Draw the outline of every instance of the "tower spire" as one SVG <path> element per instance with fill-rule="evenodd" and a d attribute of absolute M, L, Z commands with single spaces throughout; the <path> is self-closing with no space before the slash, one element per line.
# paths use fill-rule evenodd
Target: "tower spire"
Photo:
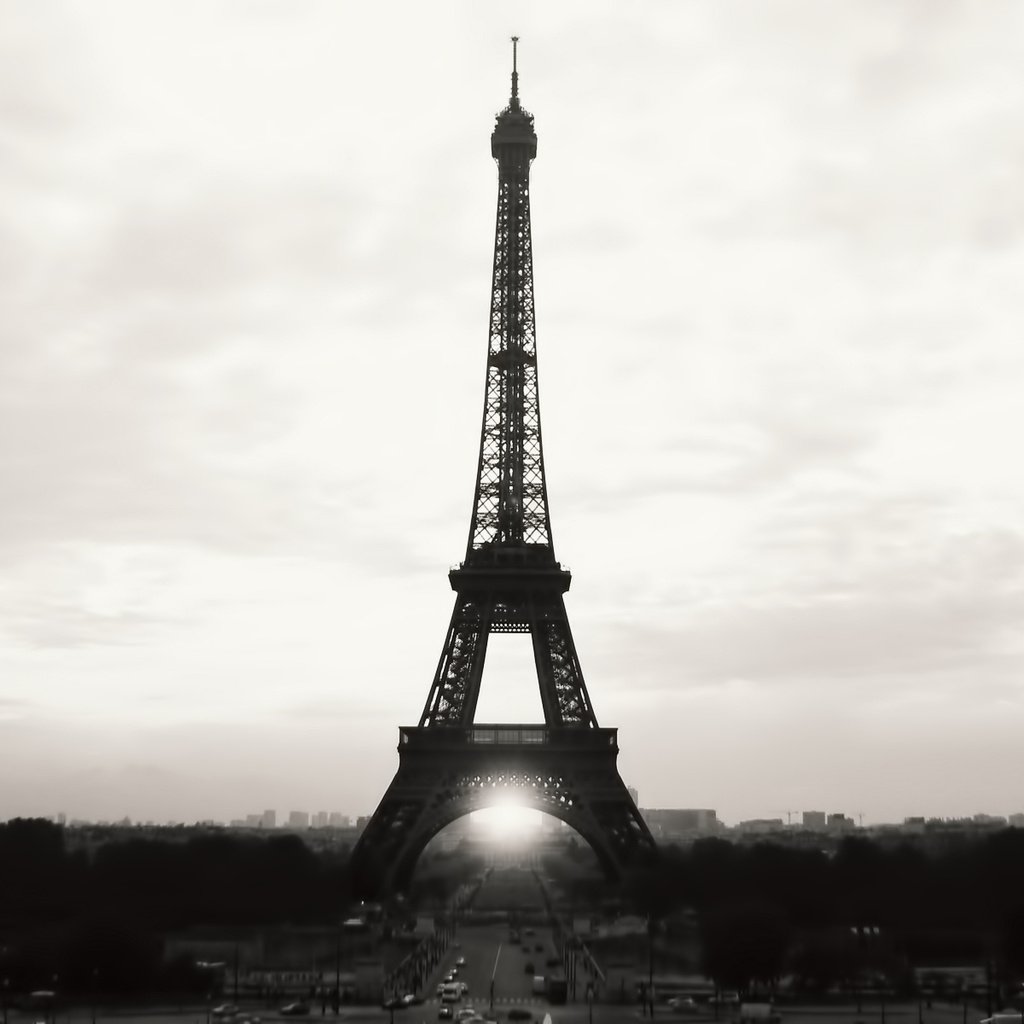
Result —
<path fill-rule="evenodd" d="M 511 40 L 513 44 L 513 65 L 511 83 L 511 94 L 510 107 L 519 108 L 518 91 L 517 51 L 517 45 L 519 40 L 519 36 L 512 36 Z"/>

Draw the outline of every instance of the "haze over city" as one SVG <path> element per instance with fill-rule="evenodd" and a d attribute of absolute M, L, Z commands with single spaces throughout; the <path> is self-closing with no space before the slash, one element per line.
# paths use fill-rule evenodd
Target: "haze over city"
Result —
<path fill-rule="evenodd" d="M 539 135 L 531 189 L 541 404 L 555 552 L 574 572 L 566 608 L 599 722 L 619 729 L 620 773 L 646 807 L 713 807 L 726 822 L 818 807 L 880 820 L 1022 810 L 1022 483 L 1013 446 L 1022 433 L 1024 10 L 1010 2 L 754 3 L 379 4 L 58 1 L 0 5 L 0 265 L 0 562 L 0 815 L 227 821 L 246 808 L 327 807 L 368 815 L 395 773 L 398 727 L 419 719 L 452 608 L 446 570 L 464 556 L 481 422 L 496 178 L 488 136 L 509 95 L 510 35 L 519 35 L 520 94 Z M 478 721 L 542 720 L 529 646 L 512 636 L 491 638 Z"/>

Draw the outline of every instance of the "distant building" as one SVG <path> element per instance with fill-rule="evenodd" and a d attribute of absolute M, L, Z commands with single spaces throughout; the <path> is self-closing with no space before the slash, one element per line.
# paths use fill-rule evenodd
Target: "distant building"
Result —
<path fill-rule="evenodd" d="M 267 829 L 274 829 L 276 826 L 276 811 L 272 809 L 268 809 L 263 811 L 260 821 L 260 827 Z"/>
<path fill-rule="evenodd" d="M 349 827 L 350 823 L 349 817 L 339 812 L 330 812 L 328 823 L 329 827 L 340 828 L 344 828 Z"/>
<path fill-rule="evenodd" d="M 854 828 L 855 826 L 853 819 L 849 818 L 843 813 L 834 813 L 827 816 L 826 826 L 829 831 L 846 831 Z"/>
<path fill-rule="evenodd" d="M 1024 826 L 1024 813 L 1013 813 L 1008 816 L 1008 824 L 1012 827 L 1020 828 Z"/>
<path fill-rule="evenodd" d="M 770 819 L 751 819 L 739 822 L 736 827 L 739 832 L 751 834 L 751 833 L 758 834 L 770 833 L 780 831 L 785 828 L 782 818 L 772 818 Z"/>
<path fill-rule="evenodd" d="M 983 813 L 975 813 L 972 817 L 972 822 L 981 825 L 993 825 L 1006 827 L 1007 823 L 1007 817 L 995 816 Z"/>
<path fill-rule="evenodd" d="M 58 812 L 56 819 L 56 823 L 60 826 L 65 826 L 67 822 L 67 817 L 65 812 Z"/>
<path fill-rule="evenodd" d="M 715 809 L 659 809 L 641 808 L 640 812 L 655 839 L 672 841 L 689 839 L 718 832 L 720 827 Z"/>
<path fill-rule="evenodd" d="M 324 811 L 318 811 L 313 815 L 312 822 L 312 827 L 317 828 L 326 828 L 328 824 L 328 812 Z"/>
<path fill-rule="evenodd" d="M 822 811 L 802 811 L 802 828 L 815 831 L 825 831 L 826 827 L 826 813 Z"/>
<path fill-rule="evenodd" d="M 309 813 L 304 811 L 293 811 L 289 811 L 288 827 L 295 829 L 309 829 Z"/>

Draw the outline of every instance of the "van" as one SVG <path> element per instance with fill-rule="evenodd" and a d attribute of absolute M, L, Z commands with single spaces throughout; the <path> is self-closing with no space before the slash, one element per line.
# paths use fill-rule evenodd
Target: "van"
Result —
<path fill-rule="evenodd" d="M 781 1014 L 777 1012 L 771 1003 L 746 1002 L 740 1004 L 739 1017 L 741 1024 L 781 1024 Z"/>
<path fill-rule="evenodd" d="M 444 984 L 441 991 L 441 999 L 442 1003 L 454 1003 L 460 1001 L 462 993 L 461 985 L 457 982 L 450 982 Z"/>

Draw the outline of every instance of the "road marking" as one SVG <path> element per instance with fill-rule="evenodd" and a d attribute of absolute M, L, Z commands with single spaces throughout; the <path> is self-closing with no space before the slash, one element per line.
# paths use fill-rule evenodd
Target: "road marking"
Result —
<path fill-rule="evenodd" d="M 494 963 L 492 970 L 492 976 L 491 980 L 494 981 L 497 967 L 503 945 L 499 943 Z"/>

